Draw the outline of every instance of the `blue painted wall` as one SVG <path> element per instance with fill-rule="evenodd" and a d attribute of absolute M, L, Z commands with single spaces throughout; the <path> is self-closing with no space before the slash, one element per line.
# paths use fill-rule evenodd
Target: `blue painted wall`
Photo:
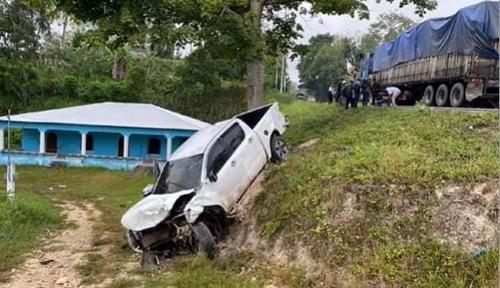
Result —
<path fill-rule="evenodd" d="M 160 140 L 160 155 L 152 157 L 161 160 L 166 159 L 166 137 L 172 137 L 172 152 L 197 131 L 183 130 L 170 130 L 122 127 L 94 126 L 71 125 L 44 123 L 22 123 L 12 122 L 11 127 L 23 129 L 22 138 L 22 147 L 23 153 L 16 155 L 15 163 L 19 164 L 51 166 L 53 162 L 65 162 L 69 166 L 103 167 L 110 169 L 121 169 L 130 170 L 143 161 L 139 158 L 152 158 L 148 153 L 148 140 L 153 137 Z M 38 155 L 39 147 L 39 130 L 56 133 L 58 144 L 58 157 L 51 155 Z M 93 151 L 86 156 L 79 155 L 81 147 L 81 132 L 93 134 Z M 118 138 L 124 134 L 129 136 L 129 159 L 118 159 Z M 0 163 L 5 163 L 5 153 L 0 153 Z M 0 120 L 0 129 L 6 129 L 7 123 Z"/>
<path fill-rule="evenodd" d="M 50 130 L 45 132 L 46 134 L 51 133 L 55 133 L 57 138 L 57 154 L 80 154 L 81 150 L 81 135 L 79 132 L 65 131 L 54 131 Z"/>
<path fill-rule="evenodd" d="M 22 140 L 22 149 L 23 151 L 34 152 L 38 152 L 39 150 L 39 131 L 35 129 L 23 129 Z"/>
<path fill-rule="evenodd" d="M 119 134 L 97 133 L 92 133 L 94 140 L 94 150 L 92 154 L 95 155 L 107 156 L 118 157 L 118 142 L 121 135 Z"/>
<path fill-rule="evenodd" d="M 129 153 L 130 157 L 137 157 L 142 158 L 146 157 L 158 159 L 166 159 L 166 138 L 164 137 L 149 135 L 131 135 L 129 139 Z M 160 155 L 148 155 L 148 148 L 149 142 L 153 138 L 160 140 Z"/>

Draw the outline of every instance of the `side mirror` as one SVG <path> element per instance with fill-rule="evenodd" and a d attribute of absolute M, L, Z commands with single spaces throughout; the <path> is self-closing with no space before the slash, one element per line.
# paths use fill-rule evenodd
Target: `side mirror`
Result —
<path fill-rule="evenodd" d="M 161 170 L 160 165 L 158 161 L 154 161 L 153 168 L 154 176 L 157 181 L 158 179 L 159 178 L 161 174 Z"/>
<path fill-rule="evenodd" d="M 212 170 L 210 170 L 208 174 L 208 179 L 212 182 L 216 182 L 218 179 L 217 174 Z"/>
<path fill-rule="evenodd" d="M 149 184 L 143 189 L 142 193 L 143 191 L 143 196 L 145 197 L 153 193 L 155 184 Z"/>

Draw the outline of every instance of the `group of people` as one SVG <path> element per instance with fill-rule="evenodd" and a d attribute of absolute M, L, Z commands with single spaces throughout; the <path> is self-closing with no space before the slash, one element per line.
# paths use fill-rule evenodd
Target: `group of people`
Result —
<path fill-rule="evenodd" d="M 328 99 L 329 103 L 333 103 L 333 101 L 342 105 L 347 109 L 352 108 L 357 108 L 360 100 L 361 100 L 363 106 L 367 106 L 370 102 L 375 106 L 387 106 L 396 105 L 396 100 L 402 92 L 398 87 L 387 87 L 383 88 L 377 84 L 373 84 L 374 81 L 364 80 L 351 78 L 344 80 L 338 84 L 337 89 L 330 87 L 328 93 Z"/>

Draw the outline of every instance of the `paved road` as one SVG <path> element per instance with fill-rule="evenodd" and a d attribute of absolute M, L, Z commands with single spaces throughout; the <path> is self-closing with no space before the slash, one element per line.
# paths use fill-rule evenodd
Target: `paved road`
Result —
<path fill-rule="evenodd" d="M 471 108 L 467 107 L 463 108 L 441 107 L 432 107 L 410 106 L 398 106 L 399 109 L 413 110 L 424 109 L 428 109 L 433 111 L 454 112 L 458 112 L 479 113 L 499 113 L 499 109 L 497 108 Z"/>

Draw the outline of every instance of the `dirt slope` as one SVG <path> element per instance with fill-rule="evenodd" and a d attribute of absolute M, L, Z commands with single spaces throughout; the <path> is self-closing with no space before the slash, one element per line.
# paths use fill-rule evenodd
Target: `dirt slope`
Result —
<path fill-rule="evenodd" d="M 92 224 L 95 218 L 100 217 L 100 212 L 94 208 L 92 204 L 88 204 L 83 207 L 67 203 L 61 207 L 66 212 L 67 221 L 75 226 L 65 230 L 54 238 L 46 240 L 39 250 L 34 250 L 21 267 L 14 270 L 9 282 L 0 286 L 2 288 L 51 287 L 78 287 L 81 281 L 77 268 L 84 260 L 85 253 L 91 249 L 92 243 Z"/>

